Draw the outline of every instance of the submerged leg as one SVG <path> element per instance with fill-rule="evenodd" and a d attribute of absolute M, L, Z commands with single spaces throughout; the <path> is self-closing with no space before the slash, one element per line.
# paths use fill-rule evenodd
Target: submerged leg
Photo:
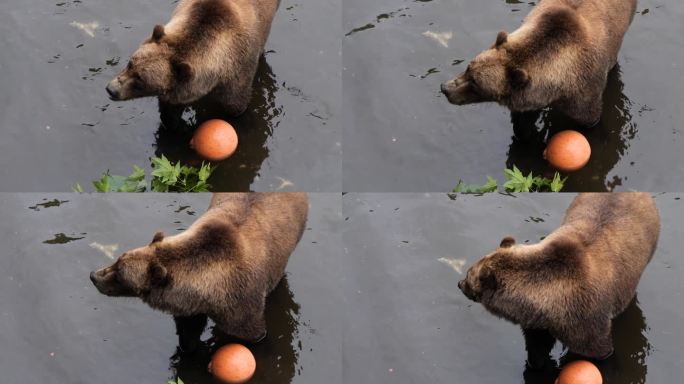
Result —
<path fill-rule="evenodd" d="M 523 329 L 525 340 L 526 349 L 528 354 L 527 362 L 530 368 L 535 369 L 542 369 L 547 362 L 550 361 L 550 353 L 556 341 L 556 340 L 548 331 L 539 329 Z"/>
<path fill-rule="evenodd" d="M 195 351 L 200 342 L 200 337 L 207 323 L 207 316 L 203 314 L 198 315 L 184 317 L 178 316 L 174 316 L 174 320 L 176 325 L 176 332 L 179 338 L 179 344 L 181 351 L 190 353 Z"/>

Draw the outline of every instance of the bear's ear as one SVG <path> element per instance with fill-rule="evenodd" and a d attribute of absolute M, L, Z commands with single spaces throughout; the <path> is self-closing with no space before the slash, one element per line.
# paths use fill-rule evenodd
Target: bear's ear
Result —
<path fill-rule="evenodd" d="M 164 37 L 165 33 L 164 26 L 160 25 L 155 25 L 152 35 L 153 40 L 158 41 L 162 39 Z"/>
<path fill-rule="evenodd" d="M 186 82 L 192 79 L 193 75 L 194 75 L 192 67 L 188 64 L 183 62 L 174 63 L 172 67 L 176 78 L 179 82 Z"/>
<path fill-rule="evenodd" d="M 496 48 L 500 48 L 499 47 L 507 42 L 508 35 L 507 32 L 503 31 L 500 31 L 497 35 L 495 45 Z"/>
<path fill-rule="evenodd" d="M 520 89 L 525 88 L 528 84 L 530 79 L 528 73 L 524 69 L 516 68 L 510 68 L 508 71 L 508 77 L 512 88 L 516 89 Z"/>
<path fill-rule="evenodd" d="M 148 271 L 150 286 L 161 287 L 165 286 L 168 282 L 168 276 L 166 268 L 163 265 L 156 261 L 149 264 Z"/>
<path fill-rule="evenodd" d="M 159 231 L 155 233 L 151 242 L 150 245 L 160 242 L 164 239 L 165 235 L 162 231 Z"/>
<path fill-rule="evenodd" d="M 480 269 L 479 279 L 481 291 L 487 290 L 494 291 L 497 289 L 498 285 L 496 275 L 493 269 L 489 266 L 483 266 L 481 270 Z"/>
<path fill-rule="evenodd" d="M 501 241 L 499 247 L 502 248 L 509 248 L 516 244 L 516 242 L 514 238 L 510 236 L 505 236 Z"/>

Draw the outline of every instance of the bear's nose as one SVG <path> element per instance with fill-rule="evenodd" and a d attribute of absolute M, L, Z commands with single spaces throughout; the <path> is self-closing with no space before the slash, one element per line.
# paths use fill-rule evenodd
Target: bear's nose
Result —
<path fill-rule="evenodd" d="M 117 100 L 119 97 L 118 91 L 111 86 L 111 84 L 108 84 L 106 88 L 106 90 L 112 100 Z"/>
<path fill-rule="evenodd" d="M 448 91 L 448 87 L 447 83 L 442 83 L 440 87 L 441 88 L 441 92 L 446 95 Z"/>
<path fill-rule="evenodd" d="M 460 290 L 464 290 L 463 289 L 465 282 L 466 281 L 462 280 L 458 282 L 458 287 Z"/>
<path fill-rule="evenodd" d="M 97 280 L 96 274 L 95 270 L 94 272 L 93 270 L 90 274 L 90 280 L 94 283 L 96 283 L 96 278 Z"/>

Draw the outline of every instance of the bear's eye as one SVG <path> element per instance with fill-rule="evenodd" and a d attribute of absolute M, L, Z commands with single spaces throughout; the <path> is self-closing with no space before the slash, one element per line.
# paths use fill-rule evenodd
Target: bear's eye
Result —
<path fill-rule="evenodd" d="M 127 65 L 127 70 L 131 70 L 133 66 L 133 65 L 131 61 L 129 61 Z"/>
<path fill-rule="evenodd" d="M 136 75 L 133 77 L 133 81 L 132 86 L 135 90 L 142 90 L 144 87 L 144 85 L 141 79 L 138 75 Z"/>
<path fill-rule="evenodd" d="M 481 89 L 479 85 L 474 78 L 471 78 L 470 81 L 471 90 L 476 93 L 479 93 Z"/>

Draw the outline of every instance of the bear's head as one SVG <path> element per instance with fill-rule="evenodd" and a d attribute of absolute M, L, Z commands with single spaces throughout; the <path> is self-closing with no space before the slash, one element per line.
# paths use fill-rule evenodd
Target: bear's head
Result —
<path fill-rule="evenodd" d="M 505 237 L 501 242 L 498 248 L 494 251 L 481 259 L 468 270 L 465 279 L 459 281 L 458 286 L 467 298 L 475 302 L 481 302 L 493 296 L 496 292 L 500 285 L 500 280 L 497 271 L 497 262 L 512 255 L 516 250 L 516 241 L 511 237 Z"/>
<path fill-rule="evenodd" d="M 166 35 L 163 26 L 157 25 L 154 29 L 151 37 L 144 41 L 131 57 L 127 65 L 106 87 L 107 92 L 112 100 L 120 101 L 149 96 L 161 96 L 170 92 L 182 84 L 192 79 L 193 71 L 189 64 L 178 59 L 172 39 Z"/>
<path fill-rule="evenodd" d="M 90 273 L 90 279 L 99 291 L 103 294 L 110 296 L 143 297 L 155 288 L 162 288 L 167 285 L 169 278 L 166 269 L 157 256 L 156 248 L 165 236 L 162 232 L 157 232 L 149 245 L 126 252 L 112 265 Z"/>
<path fill-rule="evenodd" d="M 508 35 L 504 32 L 499 32 L 494 45 L 481 53 L 471 61 L 465 71 L 453 79 L 441 85 L 441 90 L 451 104 L 462 105 L 484 102 L 498 102 L 506 105 L 518 93 L 522 92 L 529 85 L 530 79 L 528 72 L 516 64 L 511 52 L 507 46 Z"/>

